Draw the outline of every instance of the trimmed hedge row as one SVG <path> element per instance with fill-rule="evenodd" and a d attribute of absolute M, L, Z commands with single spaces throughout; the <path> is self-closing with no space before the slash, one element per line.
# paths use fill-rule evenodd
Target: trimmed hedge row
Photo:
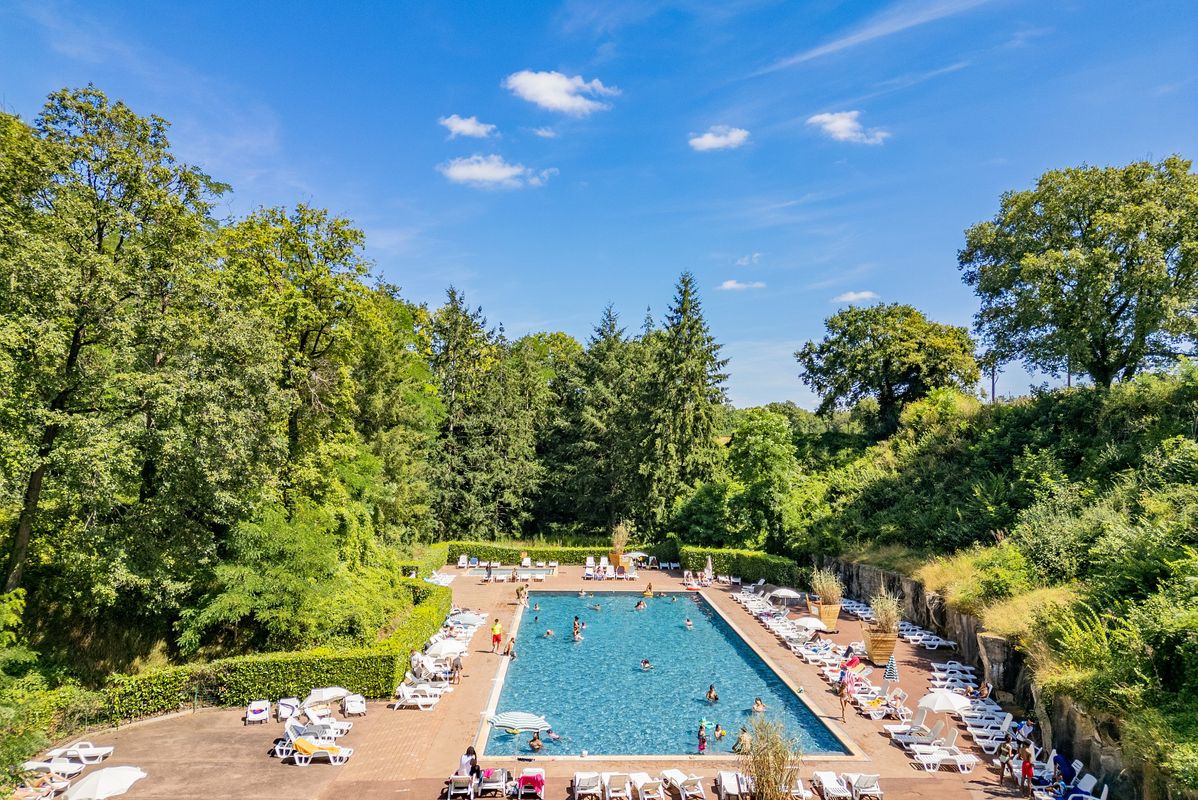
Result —
<path fill-rule="evenodd" d="M 441 627 L 451 607 L 451 590 L 421 581 L 404 581 L 413 593 L 414 605 L 393 633 L 374 646 L 350 650 L 319 648 L 306 651 L 259 654 L 220 659 L 207 664 L 180 666 L 133 675 L 110 675 L 103 692 L 106 717 L 112 724 L 175 711 L 192 700 L 211 705 L 244 705 L 253 700 L 294 696 L 302 698 L 314 687 L 338 685 L 369 697 L 390 697 L 406 671 L 410 650 L 419 648 Z"/>
<path fill-rule="evenodd" d="M 108 676 L 103 692 L 106 716 L 114 722 L 137 719 L 176 711 L 195 696 L 197 671 L 201 668 L 192 665 L 150 671 L 136 675 L 115 674 Z"/>
<path fill-rule="evenodd" d="M 485 561 L 498 561 L 506 565 L 516 565 L 521 561 L 521 553 L 526 553 L 532 561 L 554 561 L 564 565 L 580 565 L 585 563 L 588 556 L 598 559 L 610 552 L 610 546 L 600 545 L 589 547 L 572 547 L 513 545 L 479 541 L 448 541 L 447 564 L 455 565 L 462 554 Z M 636 549 L 629 545 L 629 550 Z"/>
<path fill-rule="evenodd" d="M 680 562 L 683 569 L 699 571 L 705 570 L 707 558 L 711 556 L 714 572 L 718 575 L 739 575 L 746 584 L 764 578 L 767 583 L 783 586 L 795 586 L 805 581 L 805 572 L 793 560 L 756 551 L 682 546 L 680 550 Z"/>
<path fill-rule="evenodd" d="M 399 566 L 404 576 L 408 576 L 415 572 L 417 577 L 421 578 L 426 577 L 447 563 L 448 556 L 447 552 L 448 548 L 447 543 L 436 543 L 425 547 L 424 552 L 419 558 L 401 561 Z"/>

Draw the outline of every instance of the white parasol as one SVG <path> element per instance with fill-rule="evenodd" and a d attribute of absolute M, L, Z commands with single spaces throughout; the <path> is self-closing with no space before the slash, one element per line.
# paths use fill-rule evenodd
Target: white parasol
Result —
<path fill-rule="evenodd" d="M 99 800 L 125 794 L 136 781 L 146 777 L 146 773 L 137 767 L 121 766 L 102 769 L 92 773 L 68 788 L 65 794 L 66 800 Z"/>
<path fill-rule="evenodd" d="M 465 643 L 454 639 L 443 639 L 436 642 L 427 649 L 425 653 L 428 656 L 436 659 L 456 656 L 466 651 L 467 647 Z"/>
<path fill-rule="evenodd" d="M 342 687 L 323 687 L 313 689 L 305 699 L 301 705 L 308 706 L 338 701 L 352 693 Z"/>

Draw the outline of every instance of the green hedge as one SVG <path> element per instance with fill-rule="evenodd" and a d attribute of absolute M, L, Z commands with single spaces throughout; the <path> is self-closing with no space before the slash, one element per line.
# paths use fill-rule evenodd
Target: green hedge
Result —
<path fill-rule="evenodd" d="M 448 555 L 447 556 L 448 544 L 443 542 L 426 546 L 419 557 L 401 561 L 399 566 L 404 576 L 408 576 L 415 572 L 418 577 L 426 577 L 447 563 Z"/>
<path fill-rule="evenodd" d="M 115 674 L 108 676 L 103 692 L 105 715 L 113 722 L 136 719 L 176 711 L 185 703 L 193 701 L 197 666 L 184 666 L 150 671 L 136 675 Z"/>
<path fill-rule="evenodd" d="M 455 566 L 461 554 L 487 561 L 498 561 L 505 565 L 517 565 L 521 559 L 520 554 L 525 553 L 534 561 L 554 561 L 564 565 L 580 565 L 585 563 L 589 555 L 597 560 L 610 552 L 610 546 L 600 545 L 589 547 L 568 547 L 521 545 L 507 545 L 493 542 L 471 541 L 449 541 L 446 563 Z M 637 549 L 630 545 L 628 550 Z"/>
<path fill-rule="evenodd" d="M 392 633 L 372 647 L 344 650 L 321 648 L 306 651 L 258 654 L 216 660 L 207 664 L 181 666 L 138 674 L 110 676 L 103 692 L 105 717 L 111 723 L 168 713 L 193 700 L 210 705 L 239 706 L 261 698 L 273 700 L 291 695 L 302 699 L 313 687 L 338 685 L 369 697 L 390 697 L 406 671 L 410 650 L 419 648 L 441 627 L 451 608 L 451 590 L 421 580 L 403 580 L 413 594 L 414 605 Z"/>
<path fill-rule="evenodd" d="M 401 665 L 406 665 L 406 657 L 392 648 L 369 648 L 352 651 L 338 651 L 323 649 L 292 653 L 276 653 L 229 658 L 213 662 L 197 672 L 201 698 L 213 705 L 244 705 L 255 699 L 276 699 L 288 696 L 302 698 L 313 688 L 324 686 L 342 686 L 350 691 L 370 697 L 388 697 L 402 677 Z"/>
<path fill-rule="evenodd" d="M 805 582 L 805 572 L 791 559 L 770 555 L 757 551 L 682 546 L 680 550 L 680 562 L 683 569 L 701 571 L 705 569 L 707 558 L 711 556 L 714 574 L 740 576 L 746 584 L 764 578 L 767 583 L 783 586 L 795 586 Z"/>

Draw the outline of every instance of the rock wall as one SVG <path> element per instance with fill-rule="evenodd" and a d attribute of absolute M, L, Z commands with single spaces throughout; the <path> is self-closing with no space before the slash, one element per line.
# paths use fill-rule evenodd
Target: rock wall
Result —
<path fill-rule="evenodd" d="M 1040 703 L 1029 667 L 1022 655 L 1007 638 L 986 631 L 977 618 L 949 609 L 939 594 L 926 591 L 923 585 L 910 577 L 871 566 L 825 557 L 815 557 L 816 564 L 837 573 L 845 586 L 846 596 L 865 601 L 883 589 L 900 600 L 905 618 L 957 643 L 956 659 L 977 667 L 995 689 L 997 699 L 1016 710 L 1041 709 L 1036 715 L 1044 743 L 1073 759 L 1082 760 L 1086 769 L 1110 787 L 1109 800 L 1153 799 L 1160 797 L 1137 770 L 1128 766 L 1119 747 L 1118 731 L 1114 719 L 1092 716 L 1068 698 L 1055 698 L 1048 704 Z"/>

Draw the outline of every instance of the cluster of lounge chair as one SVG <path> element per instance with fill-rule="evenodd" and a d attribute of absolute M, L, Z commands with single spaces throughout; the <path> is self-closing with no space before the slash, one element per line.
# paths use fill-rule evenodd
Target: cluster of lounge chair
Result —
<path fill-rule="evenodd" d="M 572 800 L 634 800 L 664 800 L 676 796 L 681 800 L 707 800 L 703 777 L 676 769 L 666 769 L 656 777 L 643 772 L 624 773 L 614 772 L 575 772 L 572 780 L 571 793 Z M 812 788 L 822 791 L 824 799 L 841 798 L 856 800 L 867 797 L 883 798 L 878 775 L 847 773 L 843 775 L 817 771 L 811 780 Z M 743 773 L 734 771 L 719 771 L 714 779 L 715 793 L 718 800 L 751 800 L 755 795 L 752 779 Z M 786 796 L 800 800 L 811 800 L 814 796 L 813 791 L 803 784 L 797 766 L 788 772 L 783 790 Z"/>
<path fill-rule="evenodd" d="M 296 697 L 281 698 L 273 707 L 275 720 L 284 724 L 283 736 L 276 739 L 270 754 L 280 759 L 289 761 L 297 766 L 308 766 L 315 760 L 323 760 L 333 765 L 344 765 L 353 753 L 353 749 L 340 745 L 339 740 L 353 728 L 353 721 L 334 718 L 331 701 L 301 701 Z M 340 709 L 344 717 L 366 715 L 366 699 L 360 694 L 345 693 L 338 687 L 329 687 L 325 690 L 315 690 L 308 698 L 316 697 L 323 693 L 341 694 Z M 249 703 L 244 719 L 246 725 L 270 722 L 272 706 L 269 701 L 261 700 Z"/>
<path fill-rule="evenodd" d="M 502 582 L 520 580 L 541 582 L 545 580 L 547 570 L 555 572 L 559 565 L 557 561 L 534 561 L 529 557 L 524 557 L 518 566 L 505 567 L 500 561 L 493 561 L 481 560 L 477 557 L 472 557 L 466 554 L 460 554 L 457 564 L 457 569 L 490 569 L 489 581 Z"/>
<path fill-rule="evenodd" d="M 935 649 L 946 648 L 950 650 L 956 650 L 957 642 L 943 638 L 934 632 L 904 620 L 900 622 L 898 633 L 899 637 L 911 644 L 925 649 Z M 842 609 L 846 613 L 864 622 L 874 622 L 873 612 L 869 604 L 858 600 L 845 598 L 841 603 Z"/>
<path fill-rule="evenodd" d="M 114 753 L 113 746 L 96 746 L 91 742 L 82 740 L 47 751 L 44 759 L 27 761 L 22 764 L 21 768 L 24 775 L 13 796 L 20 799 L 50 798 L 66 791 L 87 766 L 98 764 Z"/>
<path fill-rule="evenodd" d="M 513 777 L 507 770 L 497 768 L 484 770 L 480 776 L 453 774 L 447 781 L 446 800 L 451 800 L 455 797 L 465 797 L 471 800 L 475 797 L 490 795 L 513 797 L 519 800 L 545 800 L 545 771 L 539 768 L 524 768 L 519 775 Z"/>
<path fill-rule="evenodd" d="M 613 568 L 609 561 L 607 556 L 601 556 L 597 564 L 594 556 L 587 556 L 583 575 L 583 579 L 603 580 L 607 579 L 630 580 L 635 580 L 639 577 L 635 566 L 628 568 L 620 565 Z"/>

